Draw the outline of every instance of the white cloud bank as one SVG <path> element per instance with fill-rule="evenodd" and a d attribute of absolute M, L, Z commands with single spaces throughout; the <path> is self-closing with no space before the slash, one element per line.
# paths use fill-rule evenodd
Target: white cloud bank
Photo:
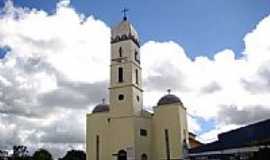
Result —
<path fill-rule="evenodd" d="M 0 148 L 5 148 L 17 144 L 27 144 L 30 148 L 39 147 L 49 148 L 56 156 L 60 156 L 67 148 L 74 147 L 84 148 L 85 126 L 85 113 L 89 112 L 91 107 L 107 95 L 107 82 L 109 75 L 110 37 L 110 28 L 106 24 L 92 16 L 86 18 L 70 7 L 68 1 L 61 1 L 57 6 L 56 12 L 50 15 L 44 11 L 24 8 L 18 8 L 14 7 L 11 1 L 7 1 L 0 18 L 0 47 L 8 46 L 10 49 L 5 58 L 0 61 L 0 136 L 2 137 L 0 141 Z"/>
<path fill-rule="evenodd" d="M 110 28 L 103 22 L 91 16 L 87 17 L 78 13 L 69 5 L 69 1 L 59 1 L 55 14 L 49 14 L 42 10 L 38 10 L 14 7 L 9 0 L 1 11 L 0 24 L 0 47 L 8 46 L 11 50 L 7 54 L 4 59 L 0 60 L 0 137 L 6 137 L 0 139 L 0 149 L 17 144 L 26 144 L 32 147 L 46 147 L 58 157 L 66 151 L 70 146 L 84 148 L 85 126 L 85 113 L 90 111 L 93 105 L 97 103 L 107 95 L 107 90 L 109 74 L 110 42 Z M 145 91 L 144 99 L 146 108 L 156 104 L 167 88 L 171 88 L 174 94 L 178 95 L 193 116 L 197 116 L 207 119 L 215 119 L 217 123 L 214 129 L 199 136 L 205 141 L 214 139 L 217 133 L 265 118 L 270 117 L 270 16 L 262 20 L 253 31 L 244 37 L 245 49 L 241 58 L 236 59 L 234 51 L 227 49 L 216 53 L 213 60 L 203 56 L 196 57 L 194 61 L 189 58 L 182 47 L 174 42 L 157 42 L 153 41 L 147 42 L 141 47 L 141 52 Z M 198 121 L 189 117 L 191 131 L 199 131 L 203 129 L 198 125 Z M 242 115 L 240 120 L 235 116 Z"/>

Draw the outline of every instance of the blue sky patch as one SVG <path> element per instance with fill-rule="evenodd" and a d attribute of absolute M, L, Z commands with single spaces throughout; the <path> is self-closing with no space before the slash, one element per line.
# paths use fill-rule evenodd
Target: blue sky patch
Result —
<path fill-rule="evenodd" d="M 86 15 L 87 16 L 92 15 L 108 24 L 109 26 L 113 26 L 119 22 L 122 18 L 121 10 L 125 7 L 130 9 L 128 15 L 140 35 L 142 43 L 150 40 L 159 41 L 168 41 L 173 40 L 180 44 L 186 51 L 190 58 L 194 58 L 198 56 L 207 56 L 211 59 L 216 52 L 226 49 L 231 49 L 236 53 L 236 57 L 240 57 L 245 45 L 244 44 L 243 39 L 246 34 L 254 29 L 259 21 L 270 14 L 270 0 L 262 0 L 258 1 L 252 0 L 217 0 L 219 1 L 207 0 L 203 1 L 197 0 L 177 0 L 163 1 L 159 0 L 137 1 L 132 1 L 114 0 L 112 4 L 106 0 L 93 0 L 89 1 L 83 0 L 71 0 L 71 6 L 77 11 Z M 14 0 L 15 5 L 31 8 L 42 9 L 52 14 L 56 9 L 56 0 L 36 0 L 32 1 L 18 0 Z M 3 6 L 3 2 L 0 3 L 0 7 Z"/>
<path fill-rule="evenodd" d="M 0 46 L 0 59 L 3 59 L 7 53 L 8 52 L 11 50 L 10 47 L 6 46 L 1 48 Z"/>

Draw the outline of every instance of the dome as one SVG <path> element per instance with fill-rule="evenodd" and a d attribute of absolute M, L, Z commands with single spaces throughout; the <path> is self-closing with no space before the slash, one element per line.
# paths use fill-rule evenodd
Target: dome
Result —
<path fill-rule="evenodd" d="M 181 99 L 176 96 L 172 94 L 167 94 L 169 95 L 166 95 L 161 98 L 160 99 L 157 104 L 158 105 L 162 105 L 169 104 L 178 103 L 182 104 Z"/>
<path fill-rule="evenodd" d="M 92 113 L 96 113 L 107 112 L 109 111 L 109 105 L 107 104 L 99 104 L 93 109 Z"/>

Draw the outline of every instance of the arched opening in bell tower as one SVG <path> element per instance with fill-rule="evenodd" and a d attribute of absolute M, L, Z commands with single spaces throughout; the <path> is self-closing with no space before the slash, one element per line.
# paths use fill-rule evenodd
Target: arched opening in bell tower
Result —
<path fill-rule="evenodd" d="M 139 74 L 138 76 L 139 72 L 138 74 L 138 69 L 135 69 L 135 80 L 136 84 L 139 84 Z"/>
<path fill-rule="evenodd" d="M 120 67 L 118 69 L 118 81 L 119 83 L 123 82 L 123 69 L 124 68 Z"/>
<path fill-rule="evenodd" d="M 140 63 L 139 53 L 136 51 L 135 50 L 134 57 L 136 62 Z"/>
<path fill-rule="evenodd" d="M 119 57 L 122 57 L 122 47 L 120 47 L 119 50 Z"/>

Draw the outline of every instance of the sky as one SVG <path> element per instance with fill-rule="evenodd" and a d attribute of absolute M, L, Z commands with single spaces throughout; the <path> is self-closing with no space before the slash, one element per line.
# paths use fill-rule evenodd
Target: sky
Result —
<path fill-rule="evenodd" d="M 141 58 L 143 71 L 144 107 L 150 110 L 165 93 L 167 88 L 171 88 L 173 94 L 178 95 L 188 110 L 188 122 L 190 130 L 198 135 L 198 140 L 209 142 L 216 140 L 217 134 L 268 118 L 270 113 L 270 0 L 224 0 L 210 1 L 190 0 L 152 1 L 133 1 L 115 0 L 113 4 L 103 0 L 81 1 L 25 0 L 5 1 L 0 1 L 0 128 L 0 145 L 0 149 L 11 149 L 12 145 L 19 144 L 27 145 L 31 151 L 41 147 L 48 149 L 56 157 L 62 156 L 66 150 L 73 148 L 80 149 L 85 149 L 85 114 L 90 112 L 104 97 L 108 97 L 110 44 L 110 29 L 122 20 L 121 10 L 125 7 L 129 8 L 128 19 L 135 27 L 140 36 L 141 42 Z"/>
<path fill-rule="evenodd" d="M 150 40 L 165 41 L 172 40 L 180 44 L 184 47 L 188 55 L 192 58 L 194 58 L 198 55 L 206 55 L 211 58 L 213 57 L 216 52 L 228 48 L 234 50 L 239 57 L 244 48 L 243 36 L 256 26 L 257 22 L 266 16 L 270 13 L 270 0 L 262 0 L 258 1 L 252 0 L 218 0 L 214 1 L 210 0 L 170 0 L 170 2 L 151 0 L 141 1 L 114 0 L 114 3 L 109 3 L 105 0 L 82 0 L 78 1 L 74 0 L 70 3 L 79 13 L 83 13 L 87 16 L 92 15 L 97 18 L 100 19 L 110 26 L 115 26 L 121 16 L 121 11 L 124 7 L 130 10 L 128 14 L 133 23 L 140 34 L 142 43 Z M 47 12 L 52 13 L 55 11 L 56 0 L 27 0 L 14 0 L 15 5 L 46 10 Z"/>

